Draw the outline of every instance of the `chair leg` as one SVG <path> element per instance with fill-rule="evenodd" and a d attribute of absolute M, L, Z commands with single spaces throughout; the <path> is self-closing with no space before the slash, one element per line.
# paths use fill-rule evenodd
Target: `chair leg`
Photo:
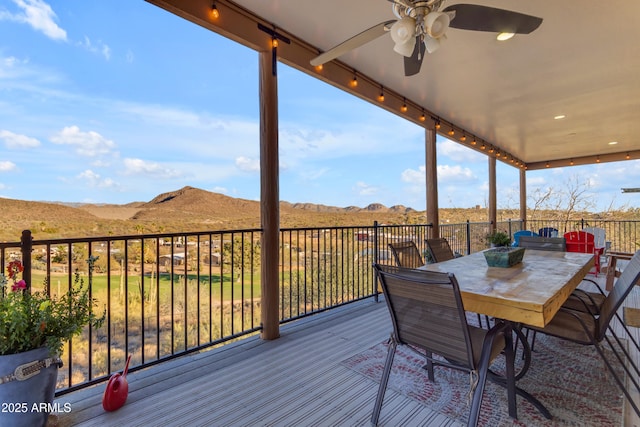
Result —
<path fill-rule="evenodd" d="M 637 391 L 640 392 L 640 385 L 635 378 L 640 376 L 640 371 L 637 366 L 633 361 L 631 356 L 620 340 L 610 328 L 610 331 L 618 344 L 619 347 L 626 359 L 626 360 L 621 356 L 615 348 L 609 337 L 605 335 L 605 339 L 609 345 L 609 346 L 627 374 L 628 378 L 634 385 Z M 627 365 L 631 365 L 637 374 L 634 376 L 630 369 Z"/>
<path fill-rule="evenodd" d="M 513 340 L 511 328 L 508 328 L 503 332 L 505 341 L 506 385 L 508 396 L 508 405 L 510 417 L 517 419 L 516 397 L 516 389 L 514 371 L 514 353 Z M 468 422 L 468 427 L 477 426 L 479 418 L 482 400 L 488 374 L 490 361 L 490 352 L 483 349 L 483 353 L 479 364 L 478 373 L 478 382 L 473 394 L 473 399 Z"/>
<path fill-rule="evenodd" d="M 622 391 L 637 415 L 640 416 L 640 409 L 629 393 L 624 383 L 618 376 L 615 371 L 615 370 L 607 358 L 602 347 L 600 343 L 595 343 L 594 345 L 613 377 L 619 387 Z M 614 349 L 614 352 L 619 359 L 621 358 Z M 625 369 L 628 373 L 628 368 L 625 367 Z M 637 389 L 637 382 L 636 387 Z"/>
<path fill-rule="evenodd" d="M 377 426 L 378 421 L 384 397 L 385 392 L 387 387 L 391 369 L 397 346 L 395 339 L 391 339 L 380 383 L 375 403 L 374 409 L 372 414 L 371 421 L 372 426 Z"/>
<path fill-rule="evenodd" d="M 432 356 L 433 358 L 433 353 L 428 351 L 426 354 L 427 362 L 425 368 L 427 369 L 428 377 L 431 382 L 434 382 L 434 370 L 433 361 Z"/>

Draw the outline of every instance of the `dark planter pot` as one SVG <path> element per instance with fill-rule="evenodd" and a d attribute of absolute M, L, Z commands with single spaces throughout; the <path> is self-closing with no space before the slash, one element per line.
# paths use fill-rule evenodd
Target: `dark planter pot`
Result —
<path fill-rule="evenodd" d="M 23 427 L 29 427 L 46 426 L 47 421 L 54 397 L 58 371 L 58 364 L 54 363 L 48 367 L 41 369 L 39 373 L 22 381 L 16 380 L 0 384 L 0 426 Z M 45 360 L 50 356 L 47 347 L 37 349 L 17 354 L 0 356 L 0 378 L 13 374 L 17 366 L 36 361 Z"/>
<path fill-rule="evenodd" d="M 499 267 L 508 268 L 521 262 L 525 252 L 525 248 L 513 247 L 498 247 L 496 248 L 490 249 L 483 252 L 487 263 L 491 267 Z"/>

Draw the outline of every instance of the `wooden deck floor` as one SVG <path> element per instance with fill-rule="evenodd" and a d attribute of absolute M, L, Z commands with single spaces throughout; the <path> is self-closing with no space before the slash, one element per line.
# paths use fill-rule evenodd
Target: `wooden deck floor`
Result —
<path fill-rule="evenodd" d="M 252 337 L 224 347 L 176 359 L 129 375 L 129 397 L 125 407 L 108 414 L 102 409 L 101 401 L 104 384 L 62 396 L 57 402 L 71 404 L 71 412 L 51 417 L 49 426 L 337 426 L 368 426 L 377 388 L 372 382 L 340 365 L 341 361 L 380 342 L 388 337 L 391 327 L 384 302 L 376 303 L 370 299 L 283 326 L 280 339 L 265 341 Z M 386 395 L 379 425 L 387 426 L 453 426 L 459 424 L 389 389 Z M 640 287 L 636 287 L 626 305 L 640 308 Z M 640 426 L 638 418 L 632 413 L 625 416 L 624 426 Z"/>

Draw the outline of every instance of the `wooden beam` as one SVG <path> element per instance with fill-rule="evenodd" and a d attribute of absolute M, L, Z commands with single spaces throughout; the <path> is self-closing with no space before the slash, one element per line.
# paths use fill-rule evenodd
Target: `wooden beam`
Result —
<path fill-rule="evenodd" d="M 547 168 L 566 167 L 584 165 L 591 165 L 601 163 L 615 162 L 629 160 L 640 159 L 640 150 L 631 150 L 633 151 L 628 151 L 604 154 L 571 158 L 567 158 L 536 162 L 528 163 L 526 166 L 527 170 L 538 170 Z"/>

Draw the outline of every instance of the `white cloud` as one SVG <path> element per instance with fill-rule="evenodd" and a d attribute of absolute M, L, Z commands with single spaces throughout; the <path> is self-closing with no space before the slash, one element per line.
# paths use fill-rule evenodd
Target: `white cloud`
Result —
<path fill-rule="evenodd" d="M 467 182 L 476 180 L 476 177 L 471 169 L 459 166 L 439 165 L 437 168 L 437 173 L 438 183 L 446 184 L 453 182 Z M 421 185 L 425 184 L 426 174 L 426 169 L 424 164 L 417 169 L 407 169 L 402 172 L 401 177 L 402 181 L 412 184 Z"/>
<path fill-rule="evenodd" d="M 99 40 L 96 43 L 92 42 L 90 38 L 84 35 L 84 41 L 81 42 L 77 42 L 77 46 L 78 45 L 90 52 L 97 54 L 101 54 L 107 61 L 110 60 L 111 55 L 111 51 L 110 47 L 106 44 Z"/>
<path fill-rule="evenodd" d="M 97 173 L 91 170 L 86 170 L 77 176 L 79 179 L 84 181 L 88 184 L 93 187 L 106 188 L 112 188 L 118 186 L 115 181 L 110 178 L 103 178 Z"/>
<path fill-rule="evenodd" d="M 445 165 L 439 165 L 437 169 L 438 182 L 448 183 L 453 182 L 462 182 L 475 180 L 476 178 L 473 172 L 470 168 L 463 167 L 458 165 L 453 166 Z"/>
<path fill-rule="evenodd" d="M 21 23 L 25 23 L 29 25 L 35 30 L 41 32 L 48 37 L 54 40 L 58 40 L 67 41 L 67 36 L 66 31 L 58 26 L 55 21 L 57 16 L 49 4 L 41 0 L 12 0 L 23 11 L 20 13 L 11 13 L 5 10 L 0 10 L 0 20 L 8 20 Z"/>
<path fill-rule="evenodd" d="M 224 187 L 216 186 L 210 191 L 217 193 L 226 194 L 228 193 L 228 189 Z"/>
<path fill-rule="evenodd" d="M 363 196 L 372 196 L 377 194 L 380 188 L 365 183 L 361 181 L 357 182 L 353 189 L 358 195 Z"/>
<path fill-rule="evenodd" d="M 486 162 L 486 156 L 449 139 L 445 139 L 439 142 L 438 147 L 440 154 L 458 162 Z"/>
<path fill-rule="evenodd" d="M 124 163 L 125 169 L 124 174 L 129 175 L 143 175 L 152 176 L 158 178 L 174 178 L 182 176 L 182 173 L 174 169 L 172 169 L 155 162 L 151 162 L 140 159 L 132 158 L 125 158 Z"/>
<path fill-rule="evenodd" d="M 23 135 L 16 134 L 6 130 L 0 130 L 0 140 L 4 140 L 6 147 L 11 149 L 24 148 L 34 148 L 40 146 L 40 141 L 34 138 Z"/>
<path fill-rule="evenodd" d="M 236 158 L 235 163 L 238 168 L 243 171 L 252 172 L 258 172 L 260 169 L 260 159 L 253 159 L 242 156 Z"/>
<path fill-rule="evenodd" d="M 57 144 L 68 145 L 74 146 L 78 154 L 89 157 L 94 157 L 107 154 L 112 153 L 116 146 L 114 142 L 105 138 L 95 131 L 83 132 L 76 126 L 70 126 L 64 128 L 57 134 L 51 137 L 51 141 Z"/>
<path fill-rule="evenodd" d="M 329 170 L 329 168 L 325 167 L 323 168 L 307 168 L 303 169 L 300 171 L 300 175 L 303 179 L 311 181 L 319 179 L 324 176 L 326 175 Z"/>
<path fill-rule="evenodd" d="M 407 169 L 402 172 L 401 177 L 402 181 L 413 184 L 419 184 L 425 182 L 426 170 L 425 166 L 419 166 L 418 170 L 412 169 Z"/>
<path fill-rule="evenodd" d="M 8 172 L 12 171 L 16 169 L 16 165 L 13 163 L 9 161 L 0 161 L 0 172 Z"/>

